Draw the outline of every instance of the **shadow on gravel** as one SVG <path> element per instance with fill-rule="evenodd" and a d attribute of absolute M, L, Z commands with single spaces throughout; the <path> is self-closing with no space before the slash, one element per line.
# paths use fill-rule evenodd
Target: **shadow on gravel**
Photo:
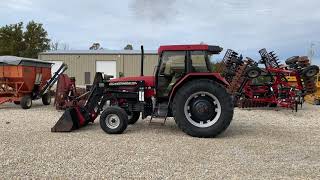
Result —
<path fill-rule="evenodd" d="M 230 126 L 221 134 L 216 137 L 219 138 L 229 138 L 242 137 L 246 137 L 253 136 L 257 134 L 259 130 L 256 127 L 252 126 L 248 126 L 244 124 L 241 124 L 235 121 L 238 121 L 234 119 Z"/>
<path fill-rule="evenodd" d="M 52 105 L 48 105 L 48 106 L 41 104 L 33 104 L 31 108 L 29 109 L 21 109 L 23 108 L 19 105 L 15 105 L 14 103 L 8 103 L 0 105 L 0 110 L 10 109 L 11 111 L 11 109 L 16 110 L 14 109 L 20 110 L 24 110 L 26 111 L 34 109 L 38 109 L 50 107 L 54 107 Z"/>

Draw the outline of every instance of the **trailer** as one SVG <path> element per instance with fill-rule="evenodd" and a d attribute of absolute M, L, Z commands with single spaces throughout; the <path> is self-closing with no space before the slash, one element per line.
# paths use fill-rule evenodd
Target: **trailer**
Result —
<path fill-rule="evenodd" d="M 12 102 L 18 105 L 20 104 L 23 109 L 27 109 L 31 108 L 33 100 L 42 99 L 43 105 L 49 105 L 51 102 L 51 96 L 49 91 L 50 89 L 56 81 L 58 76 L 64 72 L 67 68 L 67 65 L 62 65 L 52 78 L 51 73 L 51 67 L 53 63 L 48 62 L 35 59 L 21 57 L 11 56 L 0 56 L 0 104 Z"/>

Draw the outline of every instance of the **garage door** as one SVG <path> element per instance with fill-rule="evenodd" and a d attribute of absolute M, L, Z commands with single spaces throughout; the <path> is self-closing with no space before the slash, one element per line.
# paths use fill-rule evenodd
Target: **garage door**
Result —
<path fill-rule="evenodd" d="M 56 72 L 63 63 L 62 61 L 51 61 L 49 62 L 54 63 L 52 66 L 51 71 L 52 75 Z"/>
<path fill-rule="evenodd" d="M 96 61 L 96 72 L 101 72 L 108 75 L 113 75 L 111 76 L 117 77 L 116 65 L 116 61 Z"/>

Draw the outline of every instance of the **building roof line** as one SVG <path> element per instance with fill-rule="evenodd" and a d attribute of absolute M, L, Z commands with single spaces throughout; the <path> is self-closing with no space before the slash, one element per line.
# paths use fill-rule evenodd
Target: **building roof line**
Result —
<path fill-rule="evenodd" d="M 94 54 L 99 55 L 137 55 L 141 54 L 141 51 L 139 50 L 73 50 L 63 51 L 57 50 L 59 51 L 51 51 L 39 53 L 39 55 L 90 55 Z M 155 50 L 145 50 L 144 53 L 147 54 L 157 54 L 157 51 Z"/>

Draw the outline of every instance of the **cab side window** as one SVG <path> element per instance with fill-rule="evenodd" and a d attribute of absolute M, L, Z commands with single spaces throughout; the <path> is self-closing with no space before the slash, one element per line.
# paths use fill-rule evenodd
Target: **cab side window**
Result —
<path fill-rule="evenodd" d="M 210 68 L 209 70 L 206 60 L 206 53 L 203 51 L 191 51 L 191 72 L 210 72 Z"/>
<path fill-rule="evenodd" d="M 158 82 L 158 88 L 157 94 L 158 92 L 158 97 L 166 97 L 170 94 L 169 93 L 178 80 L 181 78 L 186 71 L 185 65 L 186 57 L 186 52 L 184 51 L 166 51 L 165 53 L 164 51 L 161 57 L 161 63 L 159 71 Z"/>

